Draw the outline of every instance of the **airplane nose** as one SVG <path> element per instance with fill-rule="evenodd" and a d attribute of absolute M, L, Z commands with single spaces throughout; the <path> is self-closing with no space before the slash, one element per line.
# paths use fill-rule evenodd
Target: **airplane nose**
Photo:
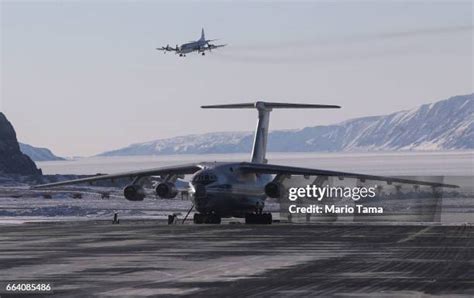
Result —
<path fill-rule="evenodd" d="M 204 185 L 200 184 L 195 184 L 197 185 L 194 185 L 195 192 L 194 196 L 197 198 L 202 198 L 206 197 L 206 189 Z"/>

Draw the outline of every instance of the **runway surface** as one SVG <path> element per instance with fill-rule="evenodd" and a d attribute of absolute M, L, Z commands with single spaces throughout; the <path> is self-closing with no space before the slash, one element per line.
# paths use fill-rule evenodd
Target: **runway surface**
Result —
<path fill-rule="evenodd" d="M 154 295 L 243 296 L 370 296 L 398 297 L 402 295 L 414 296 L 422 293 L 436 295 L 474 295 L 474 227 L 467 225 L 451 226 L 431 225 L 376 225 L 348 224 L 331 225 L 321 224 L 276 224 L 268 226 L 254 226 L 239 224 L 205 225 L 170 225 L 148 221 L 124 221 L 117 225 L 102 221 L 37 223 L 0 226 L 0 281 L 39 280 L 53 282 L 55 294 L 79 296 L 150 296 Z"/>

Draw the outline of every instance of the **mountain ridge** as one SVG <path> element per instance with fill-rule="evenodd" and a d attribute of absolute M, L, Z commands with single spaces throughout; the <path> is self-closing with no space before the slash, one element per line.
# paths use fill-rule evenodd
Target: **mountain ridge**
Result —
<path fill-rule="evenodd" d="M 395 112 L 387 115 L 369 116 L 346 120 L 335 124 L 314 126 L 293 130 L 278 130 L 269 132 L 268 152 L 328 152 L 351 151 L 442 150 L 457 150 L 474 149 L 474 94 L 455 96 L 439 101 L 422 105 L 412 109 Z M 251 152 L 253 140 L 253 132 L 212 132 L 214 133 L 195 134 L 155 140 L 142 143 L 135 143 L 125 147 L 101 153 L 97 156 L 163 155 L 170 154 L 236 153 Z"/>
<path fill-rule="evenodd" d="M 19 142 L 20 149 L 22 153 L 26 154 L 28 156 L 34 161 L 48 161 L 61 160 L 65 160 L 65 158 L 59 157 L 54 154 L 51 150 L 47 148 L 37 147 L 27 144 Z"/>

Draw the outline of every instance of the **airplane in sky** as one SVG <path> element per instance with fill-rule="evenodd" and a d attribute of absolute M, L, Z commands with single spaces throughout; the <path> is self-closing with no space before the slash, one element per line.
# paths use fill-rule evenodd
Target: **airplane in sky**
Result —
<path fill-rule="evenodd" d="M 192 41 L 181 45 L 181 46 L 176 45 L 175 48 L 169 46 L 169 43 L 166 47 L 156 48 L 156 49 L 165 53 L 168 52 L 175 52 L 175 54 L 179 54 L 180 57 L 185 57 L 187 53 L 195 52 L 195 51 L 202 54 L 204 57 L 206 51 L 210 52 L 215 49 L 226 46 L 226 44 L 220 45 L 216 45 L 209 43 L 217 39 L 210 40 L 206 40 L 204 30 L 202 27 L 201 35 L 200 39 L 196 41 Z"/>
<path fill-rule="evenodd" d="M 273 109 L 283 109 L 287 108 L 304 109 L 310 108 L 323 109 L 341 108 L 336 105 L 281 103 L 259 101 L 251 103 L 213 105 L 201 106 L 205 109 L 256 109 L 258 113 L 258 119 L 250 162 L 202 162 L 112 174 L 107 174 L 67 181 L 45 184 L 31 187 L 37 189 L 81 183 L 91 183 L 95 181 L 109 179 L 129 178 L 132 182 L 124 188 L 124 195 L 127 200 L 134 201 L 142 201 L 146 194 L 144 185 L 148 178 L 159 176 L 159 182 L 154 190 L 159 197 L 168 199 L 176 197 L 179 191 L 177 186 L 186 175 L 190 176 L 188 183 L 193 205 L 186 216 L 186 218 L 194 207 L 198 210 L 194 215 L 194 223 L 220 223 L 222 217 L 238 217 L 245 218 L 246 223 L 255 224 L 272 224 L 272 214 L 263 212 L 265 202 L 268 197 L 279 199 L 285 198 L 286 191 L 283 185 L 284 180 L 294 175 L 299 176 L 316 176 L 324 180 L 330 176 L 340 178 L 353 178 L 363 182 L 367 180 L 388 182 L 387 184 L 398 183 L 420 185 L 434 187 L 458 187 L 455 185 L 363 174 L 269 164 L 266 158 L 266 152 L 268 136 L 270 114 Z"/>

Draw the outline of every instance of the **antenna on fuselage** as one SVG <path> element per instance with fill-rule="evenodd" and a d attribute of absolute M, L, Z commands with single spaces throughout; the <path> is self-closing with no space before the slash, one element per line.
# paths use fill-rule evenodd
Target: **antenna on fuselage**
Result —
<path fill-rule="evenodd" d="M 267 145 L 270 112 L 274 109 L 286 108 L 287 109 L 295 108 L 299 109 L 320 108 L 318 109 L 327 108 L 342 108 L 337 105 L 311 104 L 283 103 L 268 102 L 258 101 L 253 103 L 230 104 L 214 105 L 209 105 L 201 106 L 201 108 L 208 109 L 237 109 L 254 108 L 258 110 L 258 121 L 255 133 L 251 161 L 253 163 L 266 163 L 267 161 L 265 157 Z"/>

